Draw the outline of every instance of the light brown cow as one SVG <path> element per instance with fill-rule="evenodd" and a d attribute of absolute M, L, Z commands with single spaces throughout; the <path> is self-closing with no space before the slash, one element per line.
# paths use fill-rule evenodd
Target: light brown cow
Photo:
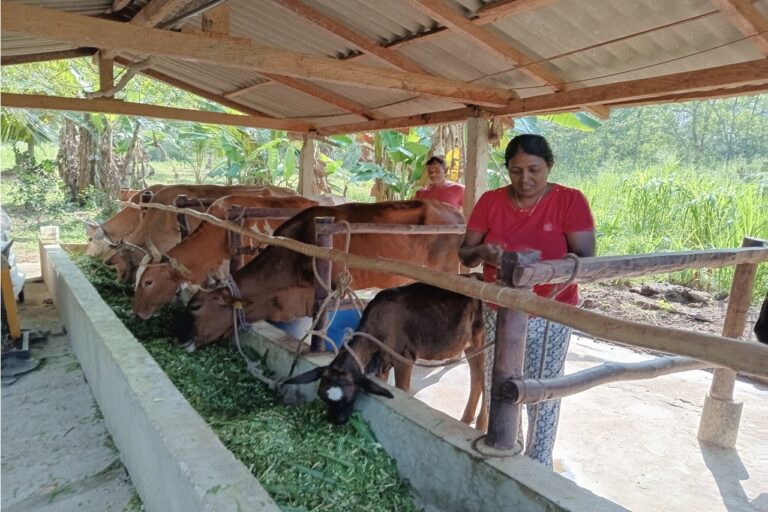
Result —
<path fill-rule="evenodd" d="M 136 269 L 146 253 L 147 241 L 151 240 L 160 252 L 166 252 L 179 243 L 181 239 L 177 216 L 175 213 L 150 208 L 146 211 L 136 229 L 123 239 L 122 243 L 103 261 L 108 265 L 116 267 L 119 282 L 130 282 L 134 279 Z M 202 198 L 218 198 L 229 195 L 238 194 L 269 196 L 296 196 L 295 192 L 286 188 L 267 186 L 229 186 L 207 185 L 176 185 L 166 187 L 155 193 L 150 203 L 170 204 L 180 195 L 186 195 L 189 199 Z M 188 215 L 187 222 L 190 230 L 194 230 L 200 221 Z"/>
<path fill-rule="evenodd" d="M 137 271 L 133 307 L 133 312 L 142 319 L 147 319 L 160 307 L 173 301 L 180 288 L 194 293 L 210 274 L 222 277 L 229 275 L 230 250 L 227 230 L 209 223 L 203 222 L 185 239 L 169 251 L 166 255 L 154 254 L 152 262 L 148 262 L 146 257 Z M 317 202 L 299 196 L 289 197 L 226 196 L 214 202 L 208 210 L 208 213 L 222 219 L 226 217 L 232 205 L 254 208 L 279 208 L 302 209 L 317 205 Z M 286 220 L 284 219 L 255 218 L 244 221 L 247 227 L 270 234 Z"/>
<path fill-rule="evenodd" d="M 141 218 L 141 212 L 137 209 L 130 207 L 125 207 L 100 225 L 93 223 L 86 223 L 86 234 L 88 238 L 88 244 L 86 250 L 86 254 L 93 257 L 103 257 L 118 243 L 136 229 L 140 222 Z M 139 192 L 149 191 L 154 194 L 166 186 L 159 184 L 151 186 Z M 128 201 L 137 204 L 140 202 L 140 194 L 134 194 Z"/>
<path fill-rule="evenodd" d="M 185 313 L 179 321 L 177 334 L 180 341 L 189 351 L 222 338 L 233 333 L 233 307 L 242 303 L 248 323 L 259 320 L 288 321 L 311 314 L 314 300 L 314 277 L 311 258 L 290 250 L 271 246 L 231 277 L 243 296 L 235 297 L 227 287 L 210 292 L 200 291 L 190 300 Z M 462 213 L 450 206 L 436 201 L 416 200 L 412 201 L 373 203 L 375 204 L 351 203 L 334 207 L 315 207 L 304 210 L 277 229 L 275 235 L 310 243 L 314 242 L 314 219 L 320 215 L 355 223 L 442 225 L 464 224 Z M 459 267 L 457 252 L 460 234 L 430 235 L 402 235 L 358 234 L 351 237 L 349 252 L 363 256 L 403 260 L 444 271 L 457 272 Z M 406 284 L 410 280 L 396 275 L 350 269 L 353 278 L 352 287 L 358 289 L 373 287 L 386 288 Z M 334 248 L 343 249 L 344 236 L 334 236 Z M 338 279 L 341 267 L 334 262 L 332 269 L 334 284 Z"/>

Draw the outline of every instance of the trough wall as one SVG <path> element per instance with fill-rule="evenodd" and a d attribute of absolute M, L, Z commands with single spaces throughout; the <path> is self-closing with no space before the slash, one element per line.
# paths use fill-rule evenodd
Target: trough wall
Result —
<path fill-rule="evenodd" d="M 69 259 L 65 251 L 57 245 L 45 245 L 40 251 L 43 278 L 60 314 L 81 365 L 123 462 L 147 510 L 160 512 L 233 511 L 251 511 L 280 512 L 279 508 L 247 468 L 228 451 L 215 434 L 179 392 L 151 356 L 116 316 L 81 272 Z"/>

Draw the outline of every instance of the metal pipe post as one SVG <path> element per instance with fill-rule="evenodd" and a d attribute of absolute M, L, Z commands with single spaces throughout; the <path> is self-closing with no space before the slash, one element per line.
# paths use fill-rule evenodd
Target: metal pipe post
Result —
<path fill-rule="evenodd" d="M 331 273 L 332 269 L 330 260 L 316 258 L 316 265 L 317 272 L 315 287 L 313 317 L 317 317 L 320 306 L 327 296 L 326 288 L 330 288 L 331 284 Z M 318 247 L 329 248 L 333 248 L 333 235 L 317 233 L 323 229 L 318 229 L 320 226 L 334 223 L 334 217 L 317 217 L 315 220 L 315 243 Z M 321 337 L 313 335 L 311 341 L 311 350 L 317 352 L 324 350 L 324 341 Z M 320 331 L 325 330 L 328 325 L 328 318 L 327 313 L 323 312 L 321 317 L 317 321 L 315 329 Z M 325 285 L 324 287 L 317 279 L 319 278 Z"/>

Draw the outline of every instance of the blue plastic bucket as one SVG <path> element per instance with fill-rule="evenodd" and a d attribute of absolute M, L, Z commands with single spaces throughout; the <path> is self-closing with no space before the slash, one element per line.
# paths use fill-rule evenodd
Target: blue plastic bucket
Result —
<path fill-rule="evenodd" d="M 337 349 L 340 347 L 343 340 L 345 329 L 350 328 L 356 330 L 360 321 L 360 314 L 353 308 L 348 310 L 338 310 L 333 318 L 331 314 L 332 321 L 327 331 L 328 337 L 332 339 Z M 326 340 L 324 348 L 328 351 L 334 351 L 334 346 Z"/>

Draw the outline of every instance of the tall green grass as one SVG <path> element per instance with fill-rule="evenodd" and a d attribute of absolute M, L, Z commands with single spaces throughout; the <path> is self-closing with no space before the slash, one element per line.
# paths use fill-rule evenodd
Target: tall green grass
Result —
<path fill-rule="evenodd" d="M 613 255 L 739 247 L 744 236 L 768 239 L 768 172 L 744 177 L 730 170 L 701 170 L 668 164 L 641 169 L 628 173 L 606 172 L 591 177 L 563 176 L 560 182 L 581 189 L 589 200 L 597 223 L 598 255 Z M 729 291 L 733 273 L 733 266 L 721 269 L 707 269 L 678 272 L 665 277 L 672 281 L 715 291 Z M 768 290 L 768 263 L 759 265 L 755 284 L 755 299 L 764 296 Z"/>

